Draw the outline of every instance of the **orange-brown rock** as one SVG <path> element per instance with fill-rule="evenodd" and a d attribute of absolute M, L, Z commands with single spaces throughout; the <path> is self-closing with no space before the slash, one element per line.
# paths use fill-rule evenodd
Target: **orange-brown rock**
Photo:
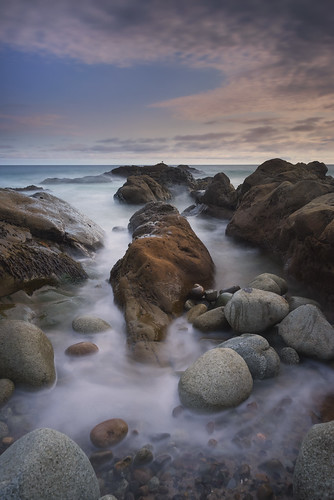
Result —
<path fill-rule="evenodd" d="M 93 428 L 90 433 L 90 437 L 91 441 L 96 447 L 100 448 L 104 448 L 115 445 L 121 441 L 125 438 L 128 432 L 128 426 L 126 422 L 122 419 L 118 418 L 113 418 L 100 423 Z"/>
<path fill-rule="evenodd" d="M 89 342 L 87 342 L 83 341 L 72 345 L 68 347 L 65 351 L 65 355 L 66 354 L 70 356 L 84 356 L 93 354 L 99 351 L 99 350 L 96 344 Z"/>
<path fill-rule="evenodd" d="M 114 292 L 115 300 L 124 310 L 127 327 L 129 344 L 133 347 L 138 342 L 154 342 L 154 347 L 153 351 L 156 352 L 157 342 L 164 339 L 167 328 L 172 318 L 182 313 L 185 301 L 189 292 L 195 283 L 200 283 L 205 287 L 211 286 L 213 279 L 214 265 L 208 250 L 195 234 L 186 219 L 179 214 L 175 207 L 161 202 L 147 204 L 130 219 L 129 227 L 133 234 L 133 240 L 123 258 L 119 260 L 111 271 L 110 279 Z"/>

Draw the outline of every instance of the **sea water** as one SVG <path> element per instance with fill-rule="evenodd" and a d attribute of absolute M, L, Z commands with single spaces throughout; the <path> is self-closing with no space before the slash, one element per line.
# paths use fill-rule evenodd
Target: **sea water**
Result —
<path fill-rule="evenodd" d="M 293 463 L 303 435 L 312 424 L 311 412 L 315 397 L 326 392 L 334 381 L 332 370 L 320 363 L 307 361 L 298 366 L 281 366 L 280 375 L 274 379 L 255 382 L 253 392 L 249 399 L 237 408 L 212 415 L 201 415 L 185 411 L 176 418 L 173 410 L 180 405 L 177 388 L 180 373 L 204 352 L 224 339 L 224 333 L 204 335 L 197 331 L 182 316 L 171 323 L 167 336 L 166 347 L 170 362 L 170 367 L 160 368 L 134 363 L 127 355 L 125 322 L 122 313 L 114 303 L 112 289 L 108 281 L 110 270 L 124 254 L 131 240 L 127 227 L 129 218 L 139 207 L 121 204 L 114 199 L 114 194 L 126 179 L 112 176 L 109 183 L 84 182 L 42 184 L 43 188 L 70 203 L 101 226 L 106 234 L 105 247 L 92 259 L 83 259 L 82 263 L 90 278 L 82 285 L 59 290 L 46 287 L 27 297 L 24 305 L 32 311 L 31 320 L 43 329 L 54 345 L 57 382 L 51 389 L 34 393 L 17 390 L 10 404 L 21 417 L 13 425 L 13 434 L 41 427 L 49 427 L 62 431 L 77 441 L 89 455 L 94 451 L 89 439 L 90 430 L 98 423 L 111 418 L 123 418 L 128 424 L 135 448 L 153 442 L 154 436 L 168 433 L 176 454 L 190 446 L 197 446 L 209 454 L 208 441 L 211 437 L 218 444 L 209 452 L 218 455 L 240 456 L 240 460 L 255 464 L 265 457 L 279 459 L 284 465 Z M 190 225 L 209 250 L 215 263 L 217 289 L 237 285 L 244 286 L 259 273 L 268 272 L 284 275 L 281 265 L 269 256 L 250 246 L 238 244 L 224 234 L 227 222 L 209 218 L 189 217 Z M 0 187 L 22 187 L 33 184 L 39 186 L 45 178 L 81 178 L 109 171 L 115 166 L 86 166 L 0 166 Z M 218 172 L 224 172 L 236 188 L 255 169 L 255 165 L 237 166 L 201 165 L 194 177 L 212 176 Z M 92 335 L 81 335 L 72 330 L 72 319 L 82 314 L 96 315 L 109 322 L 113 328 L 109 331 Z M 93 342 L 100 348 L 98 354 L 78 359 L 65 356 L 67 346 L 85 340 Z M 182 190 L 173 201 L 181 213 L 193 200 Z M 249 439 L 249 446 L 242 446 L 242 440 L 246 434 Z M 214 421 L 212 434 L 208 435 L 208 423 Z M 131 437 L 126 439 L 131 449 Z M 330 173 L 334 173 L 334 166 L 330 166 Z"/>

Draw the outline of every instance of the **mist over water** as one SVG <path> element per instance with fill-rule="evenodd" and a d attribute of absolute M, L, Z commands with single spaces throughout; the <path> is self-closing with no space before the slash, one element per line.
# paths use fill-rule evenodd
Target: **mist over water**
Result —
<path fill-rule="evenodd" d="M 185 410 L 177 416 L 172 411 L 180 405 L 177 388 L 180 373 L 207 350 L 230 336 L 229 331 L 205 335 L 196 330 L 181 316 L 170 325 L 166 342 L 166 349 L 170 367 L 160 368 L 134 363 L 127 355 L 125 324 L 122 313 L 114 303 L 112 289 L 108 282 L 110 269 L 125 253 L 131 238 L 126 228 L 130 217 L 139 207 L 120 204 L 112 198 L 125 179 L 112 177 L 112 182 L 104 184 L 58 184 L 46 186 L 53 194 L 67 201 L 100 225 L 106 233 L 105 247 L 92 259 L 84 259 L 83 264 L 89 276 L 85 284 L 58 291 L 47 288 L 33 293 L 29 305 L 35 312 L 34 322 L 43 329 L 53 344 L 57 371 L 57 382 L 52 389 L 35 393 L 16 392 L 12 405 L 24 407 L 27 428 L 50 427 L 61 431 L 73 438 L 89 455 L 94 449 L 89 440 L 90 430 L 97 424 L 109 418 L 122 418 L 129 424 L 129 435 L 119 448 L 137 449 L 144 444 L 153 442 L 156 450 L 177 454 L 179 450 L 188 446 L 195 447 L 213 455 L 238 456 L 240 460 L 258 463 L 270 458 L 277 458 L 285 465 L 293 464 L 301 440 L 314 421 L 314 399 L 327 392 L 334 382 L 333 370 L 323 364 L 312 361 L 303 361 L 300 366 L 281 366 L 280 375 L 274 379 L 255 382 L 252 396 L 237 408 L 213 414 L 198 414 Z M 216 266 L 216 285 L 218 289 L 237 285 L 244 286 L 259 273 L 268 272 L 284 275 L 281 266 L 258 250 L 246 245 L 239 245 L 225 236 L 226 222 L 189 216 L 189 223 L 210 252 Z M 37 183 L 50 176 L 50 169 L 22 167 L 22 174 L 12 171 L 1 177 L 1 185 L 13 187 Z M 95 315 L 107 321 L 112 327 L 109 331 L 88 335 L 74 332 L 71 325 L 74 318 L 83 314 Z M 100 348 L 97 354 L 81 358 L 69 358 L 65 353 L 67 346 L 84 340 L 91 341 Z M 183 191 L 172 201 L 181 212 L 193 202 Z M 229 175 L 233 183 L 240 183 L 240 169 L 215 167 L 215 172 L 223 171 Z M 162 441 L 155 442 L 155 437 L 164 433 L 171 434 L 168 446 Z M 88 167 L 80 168 L 69 176 L 87 175 Z M 242 173 L 246 177 L 256 167 L 243 167 Z M 102 166 L 90 168 L 97 174 L 107 170 Z M 213 175 L 214 167 L 209 167 L 205 175 Z M 209 439 L 215 439 L 215 447 L 208 446 Z M 65 172 L 59 172 L 57 176 L 61 178 Z"/>

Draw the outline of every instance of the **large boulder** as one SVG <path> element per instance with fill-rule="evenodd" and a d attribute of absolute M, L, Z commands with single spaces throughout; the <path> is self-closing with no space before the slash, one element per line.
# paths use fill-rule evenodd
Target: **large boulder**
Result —
<path fill-rule="evenodd" d="M 130 176 L 124 185 L 118 189 L 114 196 L 118 200 L 130 204 L 144 204 L 153 201 L 165 201 L 171 199 L 171 194 L 168 189 L 161 185 L 151 177 L 147 175 L 143 175 Z"/>
<path fill-rule="evenodd" d="M 317 197 L 288 217 L 281 231 L 278 246 L 280 253 L 285 252 L 286 270 L 298 279 L 311 284 L 334 301 L 333 284 L 334 270 L 334 189 L 333 192 Z"/>
<path fill-rule="evenodd" d="M 293 484 L 293 497 L 297 500 L 331 500 L 334 496 L 334 421 L 318 424 L 313 426 L 306 435 L 302 443 L 296 463 L 294 471 Z"/>
<path fill-rule="evenodd" d="M 92 221 L 80 213 L 63 200 L 44 192 L 28 196 L 9 189 L 0 189 L 0 296 L 8 295 L 20 289 L 31 291 L 45 284 L 56 284 L 63 280 L 75 281 L 85 279 L 87 275 L 80 263 L 74 260 L 73 256 L 87 256 L 102 246 L 103 238 L 103 231 Z"/>
<path fill-rule="evenodd" d="M 185 166 L 173 167 L 169 166 L 162 162 L 158 163 L 159 164 L 148 166 L 138 166 L 134 165 L 117 167 L 109 172 L 106 172 L 106 175 L 115 175 L 123 177 L 128 177 L 133 175 L 137 176 L 144 175 L 148 175 L 161 185 L 167 187 L 182 185 L 192 189 L 196 186 L 196 182 L 189 169 Z"/>
<path fill-rule="evenodd" d="M 312 304 L 306 304 L 295 309 L 288 314 L 278 326 L 278 332 L 288 346 L 294 348 L 299 354 L 325 360 L 334 359 L 334 329 L 319 308 Z"/>
<path fill-rule="evenodd" d="M 326 174 L 328 169 L 323 163 L 315 162 L 307 164 L 299 163 L 294 165 L 279 159 L 264 162 L 255 172 L 245 179 L 244 183 L 238 188 L 239 204 L 226 230 L 227 235 L 250 242 L 280 257 L 288 273 L 312 287 L 313 291 L 327 300 L 334 300 L 332 285 L 334 274 L 334 252 L 332 251 L 334 238 L 334 179 Z"/>
<path fill-rule="evenodd" d="M 230 219 L 237 205 L 238 197 L 237 192 L 231 182 L 227 175 L 221 172 L 215 175 L 209 183 L 203 194 L 197 195 L 196 199 L 197 203 L 203 204 L 200 212 L 217 218 L 226 219 Z"/>
<path fill-rule="evenodd" d="M 182 404 L 186 407 L 193 409 L 207 411 L 216 411 L 236 406 L 249 397 L 253 387 L 253 380 L 246 363 L 241 356 L 231 349 L 226 348 L 216 348 L 208 351 L 201 356 L 190 366 L 186 370 L 181 376 L 178 387 L 179 395 Z"/>
<path fill-rule="evenodd" d="M 302 179 L 309 180 L 321 180 L 326 181 L 327 179 L 326 175 L 328 170 L 325 164 L 320 162 L 314 161 L 307 164 L 303 163 L 292 164 L 289 162 L 276 157 L 275 159 L 268 160 L 259 166 L 254 173 L 248 176 L 240 187 L 240 191 L 242 196 L 254 186 L 265 184 L 275 183 L 279 184 L 285 181 L 296 183 Z"/>
<path fill-rule="evenodd" d="M 100 496 L 98 481 L 92 466 L 88 458 L 78 445 L 67 436 L 53 429 L 43 428 L 28 433 L 13 444 L 0 456 L 0 497 L 4 500 L 14 499 L 35 500 L 44 500 L 48 499 L 61 500 L 98 500 Z"/>
<path fill-rule="evenodd" d="M 0 378 L 8 378 L 16 384 L 20 384 L 32 388 L 38 388 L 48 386 L 54 383 L 56 375 L 54 361 L 54 351 L 51 343 L 45 334 L 36 326 L 27 322 L 18 320 L 0 320 Z"/>
<path fill-rule="evenodd" d="M 225 307 L 225 317 L 230 325 L 236 332 L 243 333 L 259 333 L 264 331 L 268 328 L 280 322 L 289 312 L 289 306 L 287 301 L 278 294 L 253 288 L 245 288 L 236 292 L 228 302 Z"/>
<path fill-rule="evenodd" d="M 194 283 L 194 277 L 204 286 L 208 287 L 212 285 L 214 269 L 214 264 L 207 249 L 194 233 L 186 219 L 179 214 L 176 208 L 161 202 L 147 204 L 144 208 L 139 210 L 130 220 L 129 227 L 133 235 L 133 240 L 123 258 L 118 261 L 111 271 L 110 280 L 113 287 L 115 300 L 124 310 L 127 327 L 129 344 L 133 347 L 138 342 L 156 342 L 162 340 L 165 336 L 167 327 L 172 319 L 182 313 L 187 296 Z"/>
<path fill-rule="evenodd" d="M 259 335 L 253 334 L 244 334 L 240 336 L 231 338 L 219 345 L 220 348 L 229 348 L 234 350 L 245 360 L 250 371 L 254 379 L 262 379 L 274 377 L 279 374 L 280 364 L 280 359 L 278 355 L 265 338 Z"/>
<path fill-rule="evenodd" d="M 68 203 L 46 192 L 38 192 L 31 196 L 27 196 L 12 190 L 1 189 L 0 206 L 0 220 L 4 221 L 15 226 L 27 228 L 33 236 L 58 243 L 63 249 L 67 248 L 77 252 L 81 255 L 87 255 L 101 247 L 104 235 L 102 229 L 95 223 L 77 210 Z"/>

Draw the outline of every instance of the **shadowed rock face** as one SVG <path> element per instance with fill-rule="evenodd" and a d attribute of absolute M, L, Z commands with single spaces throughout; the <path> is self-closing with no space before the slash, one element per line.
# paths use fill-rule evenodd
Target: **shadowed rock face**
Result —
<path fill-rule="evenodd" d="M 148 204 L 130 219 L 129 228 L 133 234 L 133 240 L 126 253 L 122 259 L 118 261 L 111 271 L 110 280 L 114 290 L 115 300 L 124 310 L 127 327 L 129 344 L 142 353 L 153 350 L 155 351 L 156 343 L 164 339 L 167 327 L 172 318 L 180 314 L 183 310 L 184 303 L 189 292 L 195 282 L 199 282 L 205 286 L 210 286 L 213 280 L 214 268 L 213 262 L 207 249 L 194 233 L 186 219 L 179 214 L 177 209 L 167 204 L 157 202 Z"/>
<path fill-rule="evenodd" d="M 69 255 L 87 256 L 102 246 L 103 238 L 103 231 L 92 221 L 80 213 L 66 202 L 47 193 L 37 193 L 33 196 L 29 196 L 7 189 L 0 189 L 0 296 L 6 295 L 21 289 L 31 290 L 48 283 L 54 284 L 61 279 L 80 280 L 88 277 L 81 265 Z"/>
<path fill-rule="evenodd" d="M 123 177 L 146 175 L 148 175 L 161 185 L 166 187 L 170 186 L 183 185 L 193 189 L 196 185 L 196 182 L 190 171 L 184 167 L 171 167 L 162 162 L 158 164 L 149 166 L 124 166 L 118 167 L 105 174 L 108 175 L 117 175 Z"/>
<path fill-rule="evenodd" d="M 151 177 L 147 175 L 140 175 L 138 176 L 130 176 L 122 187 L 118 189 L 114 197 L 121 202 L 132 204 L 144 204 L 153 201 L 163 201 L 171 199 L 171 193 Z"/>
<path fill-rule="evenodd" d="M 266 162 L 250 175 L 238 189 L 239 197 L 239 205 L 227 227 L 227 235 L 243 239 L 279 255 L 286 267 L 287 272 L 313 288 L 318 288 L 328 298 L 331 293 L 333 298 L 334 260 L 333 244 L 334 240 L 334 181 L 332 177 L 326 176 L 327 168 L 324 164 L 317 162 L 293 165 L 282 160 L 275 159 Z"/>

